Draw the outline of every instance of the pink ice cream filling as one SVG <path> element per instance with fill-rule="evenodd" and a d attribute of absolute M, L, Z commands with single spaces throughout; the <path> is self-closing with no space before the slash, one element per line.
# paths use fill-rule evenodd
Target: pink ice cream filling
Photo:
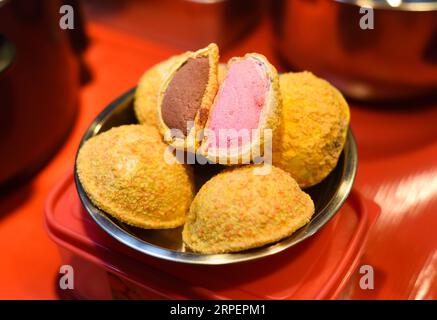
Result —
<path fill-rule="evenodd" d="M 243 144 L 252 140 L 252 130 L 258 128 L 261 112 L 264 106 L 270 83 L 268 76 L 261 62 L 249 57 L 232 63 L 229 68 L 225 79 L 221 85 L 213 104 L 208 130 L 212 131 L 214 135 L 209 134 L 208 147 L 225 147 L 236 146 L 241 147 Z"/>

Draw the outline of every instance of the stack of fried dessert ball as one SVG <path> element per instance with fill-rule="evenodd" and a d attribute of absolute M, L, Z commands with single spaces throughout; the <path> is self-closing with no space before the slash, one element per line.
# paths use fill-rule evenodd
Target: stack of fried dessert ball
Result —
<path fill-rule="evenodd" d="M 112 128 L 86 141 L 79 150 L 76 169 L 80 182 L 91 201 L 103 211 L 126 224 L 145 229 L 163 229 L 183 226 L 182 237 L 188 250 L 204 254 L 236 252 L 266 245 L 287 237 L 310 221 L 314 211 L 314 203 L 308 194 L 300 190 L 320 183 L 335 167 L 345 144 L 350 118 L 348 105 L 339 91 L 327 82 L 308 72 L 279 74 L 263 55 L 252 53 L 233 58 L 225 64 L 219 64 L 219 49 L 214 43 L 205 48 L 171 57 L 147 70 L 140 80 L 135 93 L 134 108 L 139 123 Z M 224 165 L 225 169 L 209 180 L 196 192 L 192 165 L 181 163 L 174 150 L 197 155 L 217 165 Z M 272 163 L 256 164 L 255 151 L 262 150 L 268 143 L 272 150 Z M 270 141 L 264 133 L 266 128 L 271 132 Z M 241 136 L 247 131 L 252 133 L 248 138 Z"/>

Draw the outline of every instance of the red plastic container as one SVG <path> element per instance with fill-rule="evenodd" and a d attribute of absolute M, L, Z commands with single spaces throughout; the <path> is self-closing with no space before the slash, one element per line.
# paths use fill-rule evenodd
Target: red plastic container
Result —
<path fill-rule="evenodd" d="M 113 239 L 101 229 L 88 215 L 78 198 L 73 180 L 72 173 L 57 185 L 48 198 L 46 205 L 46 225 L 51 238 L 58 244 L 64 264 L 72 266 L 74 271 L 74 288 L 73 293 L 77 298 L 96 299 L 297 299 L 324 299 L 347 298 L 350 280 L 358 265 L 367 237 L 369 228 L 379 215 L 379 207 L 353 191 L 339 213 L 318 233 L 304 242 L 281 253 L 254 261 L 231 265 L 211 266 L 182 264 L 161 260 L 136 252 Z"/>

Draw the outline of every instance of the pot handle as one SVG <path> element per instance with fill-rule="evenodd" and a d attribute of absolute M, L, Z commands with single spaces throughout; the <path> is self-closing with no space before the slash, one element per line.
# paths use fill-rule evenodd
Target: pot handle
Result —
<path fill-rule="evenodd" d="M 12 42 L 9 41 L 4 35 L 0 34 L 0 75 L 2 75 L 13 63 L 15 59 L 15 47 Z"/>

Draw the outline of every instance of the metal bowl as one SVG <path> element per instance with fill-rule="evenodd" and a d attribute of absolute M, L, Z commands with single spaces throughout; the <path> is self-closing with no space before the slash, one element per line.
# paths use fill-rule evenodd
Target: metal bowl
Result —
<path fill-rule="evenodd" d="M 437 87 L 437 0 L 431 0 L 304 0 L 274 0 L 272 14 L 277 48 L 284 61 L 294 70 L 310 70 L 319 76 L 328 80 L 350 97 L 362 100 L 395 100 L 435 94 Z M 366 18 L 367 10 L 359 11 L 362 7 L 373 8 L 373 30 L 368 23 L 360 24 L 360 22 L 368 22 Z"/>
<path fill-rule="evenodd" d="M 315 204 L 315 213 L 309 223 L 290 236 L 276 243 L 259 248 L 248 250 L 240 253 L 203 255 L 190 252 L 184 247 L 181 234 L 182 228 L 162 230 L 145 230 L 129 226 L 114 219 L 96 207 L 87 196 L 82 187 L 75 169 L 75 183 L 80 198 L 87 211 L 99 226 L 115 239 L 132 248 L 143 253 L 159 258 L 183 263 L 216 265 L 234 263 L 256 259 L 277 253 L 297 244 L 316 233 L 322 227 L 337 213 L 351 191 L 357 168 L 357 154 L 356 145 L 351 131 L 349 131 L 346 144 L 336 167 L 327 178 L 317 185 L 306 190 L 311 196 Z M 85 133 L 79 147 L 88 139 L 115 126 L 137 123 L 133 109 L 134 87 L 110 104 L 94 121 Z M 197 188 L 223 168 L 217 165 L 194 165 Z"/>

